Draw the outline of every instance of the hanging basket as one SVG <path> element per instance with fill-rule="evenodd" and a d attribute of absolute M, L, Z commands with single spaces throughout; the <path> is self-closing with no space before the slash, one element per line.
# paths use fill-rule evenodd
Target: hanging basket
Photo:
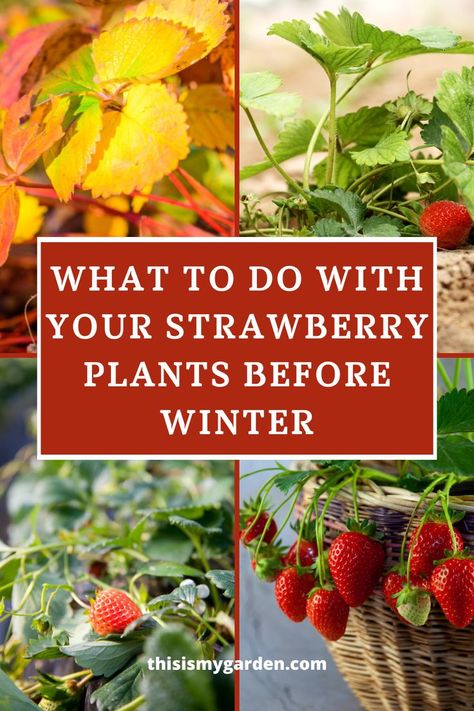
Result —
<path fill-rule="evenodd" d="M 380 585 L 362 607 L 351 610 L 346 634 L 336 642 L 327 644 L 337 666 L 353 692 L 367 711 L 451 711 L 460 709 L 474 711 L 474 624 L 462 630 L 450 626 L 434 599 L 428 622 L 424 627 L 417 628 L 401 622 L 384 601 Z M 403 535 L 418 498 L 417 494 L 392 486 L 380 486 L 370 481 L 359 489 L 359 516 L 373 519 L 384 536 L 387 572 L 398 561 Z M 325 520 L 327 545 L 345 528 L 345 520 L 354 514 L 351 490 L 346 489 L 341 491 L 329 506 Z M 459 525 L 466 547 L 474 549 L 474 496 L 451 498 L 449 507 L 467 512 Z M 317 477 L 306 486 L 298 507 L 299 516 L 304 512 L 318 481 Z"/>

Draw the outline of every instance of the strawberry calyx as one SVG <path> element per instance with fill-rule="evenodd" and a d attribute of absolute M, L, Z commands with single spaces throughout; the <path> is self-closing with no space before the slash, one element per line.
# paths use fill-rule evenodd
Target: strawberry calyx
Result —
<path fill-rule="evenodd" d="M 347 529 L 352 532 L 356 532 L 361 533 L 369 537 L 379 541 L 383 541 L 383 533 L 377 530 L 377 527 L 375 521 L 367 519 L 358 520 L 354 518 L 348 518 L 346 522 Z"/>
<path fill-rule="evenodd" d="M 452 559 L 460 559 L 465 560 L 467 559 L 474 560 L 474 557 L 469 549 L 462 550 L 456 550 L 458 551 L 450 550 L 445 550 L 445 556 L 441 559 L 434 561 L 434 566 L 437 567 L 448 561 Z"/>
<path fill-rule="evenodd" d="M 262 542 L 257 553 L 258 545 L 254 544 L 248 546 L 251 556 L 252 567 L 257 577 L 265 582 L 274 582 L 279 572 L 285 567 L 284 560 L 286 548 L 278 542 L 269 544 Z"/>

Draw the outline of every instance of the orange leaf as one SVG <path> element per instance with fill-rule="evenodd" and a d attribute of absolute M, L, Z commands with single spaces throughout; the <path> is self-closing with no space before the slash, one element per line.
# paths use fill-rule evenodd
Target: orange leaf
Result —
<path fill-rule="evenodd" d="M 11 185 L 0 185 L 0 266 L 6 262 L 12 241 L 14 237 L 18 220 L 20 207 L 20 201 L 18 192 L 15 186 Z"/>
<path fill-rule="evenodd" d="M 5 119 L 3 137 L 3 154 L 8 164 L 18 176 L 31 168 L 41 155 L 64 135 L 62 124 L 68 107 L 68 103 L 56 97 L 51 101 L 33 109 L 31 108 L 31 95 L 26 95 L 12 106 L 7 113 Z"/>

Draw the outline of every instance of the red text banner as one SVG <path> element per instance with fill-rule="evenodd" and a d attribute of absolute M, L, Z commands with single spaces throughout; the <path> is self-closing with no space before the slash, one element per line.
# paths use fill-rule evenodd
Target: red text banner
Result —
<path fill-rule="evenodd" d="M 83 239 L 61 241 L 47 238 L 40 240 L 39 453 L 40 458 L 161 458 L 308 457 L 325 458 L 400 457 L 433 458 L 434 453 L 434 245 L 432 240 L 314 239 L 285 240 Z"/>

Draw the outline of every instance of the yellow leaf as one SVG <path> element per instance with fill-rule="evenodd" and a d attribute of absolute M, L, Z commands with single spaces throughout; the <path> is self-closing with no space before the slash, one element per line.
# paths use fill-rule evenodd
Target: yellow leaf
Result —
<path fill-rule="evenodd" d="M 59 198 L 65 202 L 69 200 L 76 185 L 80 185 L 86 173 L 96 149 L 102 129 L 102 112 L 99 100 L 92 97 L 84 97 L 80 103 L 74 114 L 72 123 L 61 140 L 52 147 L 43 157 L 46 172 Z M 77 101 L 74 97 L 71 101 L 71 107 Z M 69 102 L 69 98 L 64 100 Z"/>
<path fill-rule="evenodd" d="M 84 228 L 87 235 L 103 237 L 126 237 L 129 233 L 129 226 L 127 220 L 117 215 L 110 214 L 101 209 L 99 205 L 90 208 L 84 217 Z M 118 211 L 126 213 L 129 209 L 129 200 L 123 196 L 115 196 L 104 201 L 105 205 Z"/>
<path fill-rule="evenodd" d="M 13 241 L 15 243 L 20 243 L 31 240 L 38 235 L 42 227 L 44 216 L 47 211 L 46 207 L 42 206 L 37 198 L 26 194 L 23 190 L 18 189 L 19 203 L 19 213 L 18 220 Z"/>
<path fill-rule="evenodd" d="M 178 71 L 181 70 L 204 57 L 222 42 L 229 24 L 229 20 L 226 14 L 226 4 L 216 0 L 145 0 L 137 6 L 130 9 L 126 15 L 126 19 L 137 18 L 142 20 L 146 18 L 159 18 L 184 26 L 201 40 L 200 46 L 194 46 L 183 53 Z"/>
<path fill-rule="evenodd" d="M 138 196 L 133 197 L 132 202 L 132 208 L 134 213 L 139 214 L 144 206 L 147 204 L 148 200 L 146 196 L 150 195 L 153 189 L 153 184 L 149 184 L 141 190 L 142 196 Z"/>
<path fill-rule="evenodd" d="M 203 84 L 187 92 L 183 100 L 183 105 L 188 116 L 189 130 L 193 145 L 223 150 L 234 145 L 234 117 L 232 101 L 219 84 Z"/>
<path fill-rule="evenodd" d="M 178 59 L 192 43 L 193 39 L 187 36 L 186 28 L 158 19 L 146 19 L 141 21 L 133 19 L 127 22 L 118 24 L 111 29 L 100 34 L 93 44 L 92 53 L 99 81 L 103 83 L 132 79 L 159 79 L 175 73 Z"/>
<path fill-rule="evenodd" d="M 186 157 L 189 151 L 189 140 L 184 110 L 174 97 L 170 95 L 164 85 L 159 84 L 145 85 L 145 84 L 133 86 L 124 92 L 125 104 L 121 111 L 109 110 L 104 113 L 102 136 L 83 185 L 84 189 L 91 190 L 94 197 L 108 197 L 112 195 L 129 194 L 159 180 L 177 167 L 180 161 Z"/>
<path fill-rule="evenodd" d="M 15 234 L 16 226 L 18 220 L 20 204 L 20 199 L 18 191 L 14 185 L 11 184 L 7 185 L 0 185 L 0 266 L 4 264 L 7 259 L 9 252 L 11 243 Z"/>

